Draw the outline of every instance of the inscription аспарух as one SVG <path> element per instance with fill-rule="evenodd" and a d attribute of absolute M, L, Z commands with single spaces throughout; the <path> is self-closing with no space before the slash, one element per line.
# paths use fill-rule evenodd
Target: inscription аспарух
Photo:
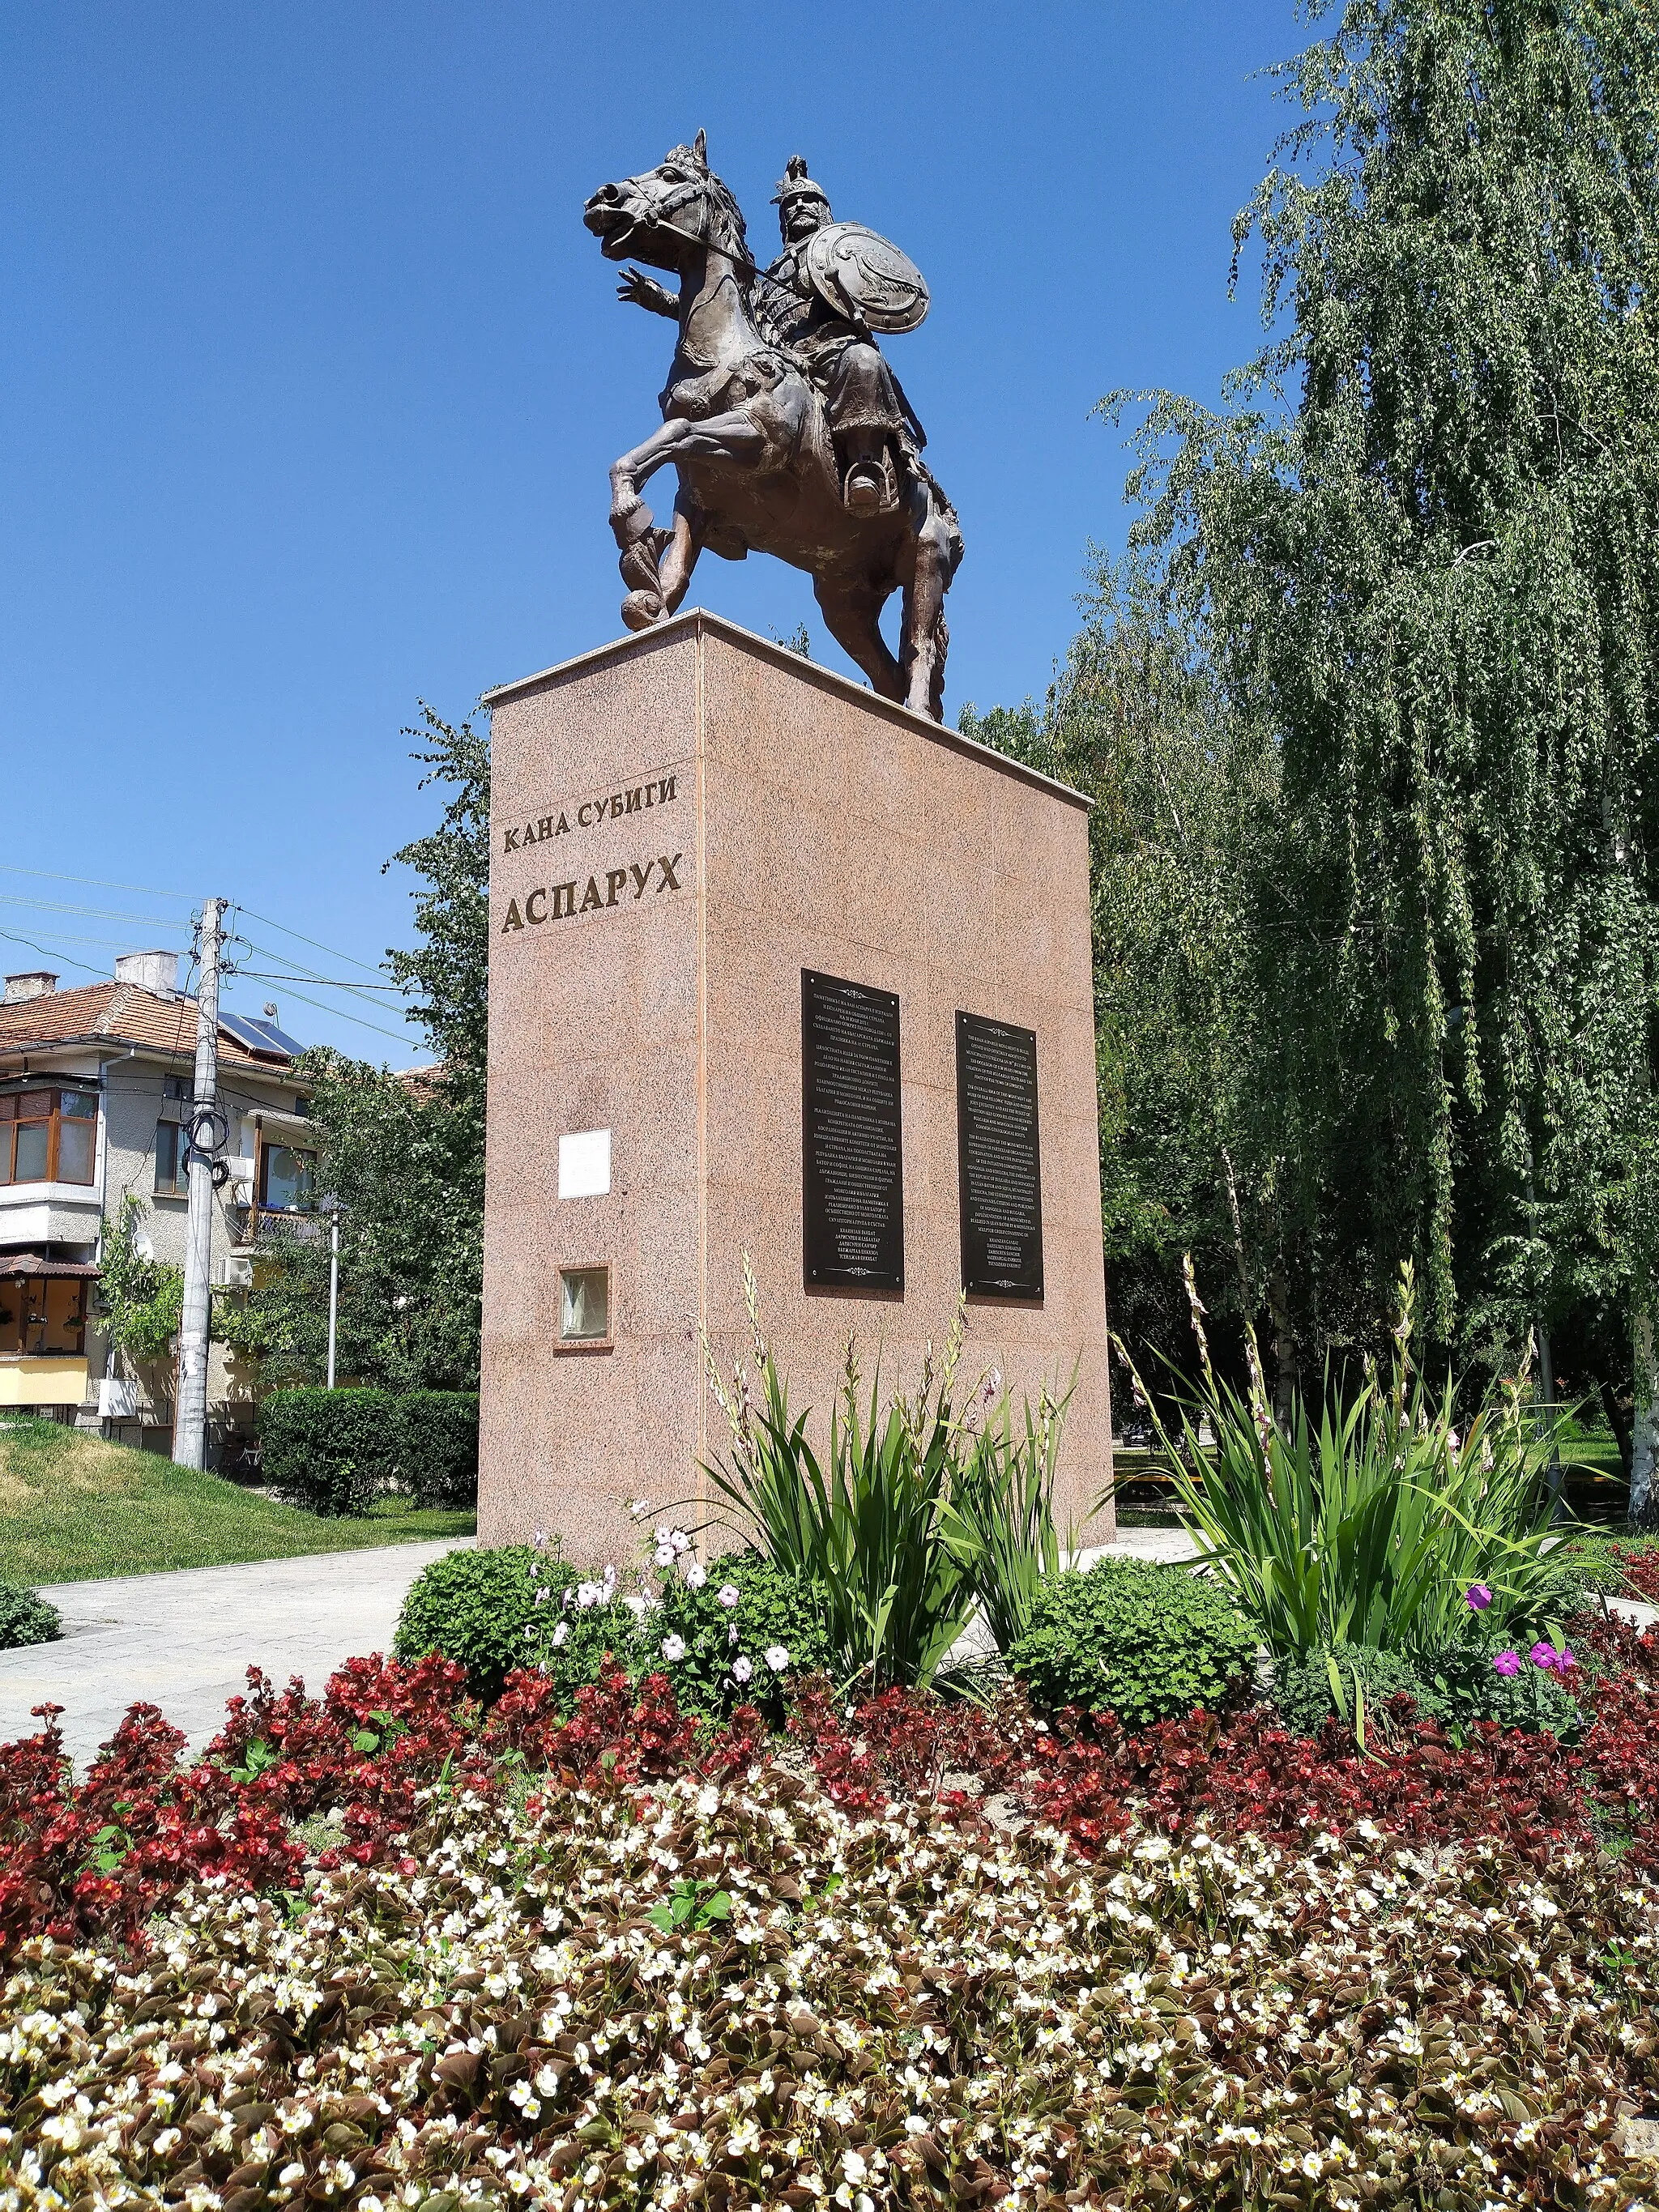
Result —
<path fill-rule="evenodd" d="M 679 891 L 683 887 L 678 877 L 684 854 L 678 853 L 610 869 L 589 877 L 578 896 L 580 878 L 534 889 L 519 897 L 510 898 L 500 934 L 639 901 L 653 884 L 656 893 Z"/>

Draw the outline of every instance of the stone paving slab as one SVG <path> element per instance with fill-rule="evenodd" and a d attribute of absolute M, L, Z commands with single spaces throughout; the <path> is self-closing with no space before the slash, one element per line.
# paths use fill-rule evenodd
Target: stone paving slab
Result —
<path fill-rule="evenodd" d="M 473 1540 L 392 1544 L 383 1547 L 45 1586 L 41 1593 L 58 1608 L 65 1630 L 62 1640 L 0 1653 L 0 1742 L 33 1732 L 32 1706 L 57 1702 L 66 1746 L 81 1771 L 135 1700 L 150 1701 L 200 1749 L 220 1729 L 227 1699 L 245 1689 L 247 1666 L 258 1664 L 281 1686 L 297 1673 L 314 1693 L 343 1658 L 389 1647 L 406 1589 L 426 1563 Z"/>

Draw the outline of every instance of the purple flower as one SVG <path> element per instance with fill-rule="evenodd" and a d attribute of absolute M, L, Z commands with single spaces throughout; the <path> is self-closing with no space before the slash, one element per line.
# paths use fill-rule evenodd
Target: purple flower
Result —
<path fill-rule="evenodd" d="M 1554 1670 L 1559 1662 L 1559 1656 L 1553 1644 L 1541 1639 L 1532 1646 L 1529 1656 L 1534 1664 L 1540 1668 L 1547 1671 Z"/>
<path fill-rule="evenodd" d="M 1470 1586 L 1465 1594 L 1465 1599 L 1471 1610 L 1477 1613 L 1483 1611 L 1491 1606 L 1492 1600 L 1492 1593 L 1490 1588 L 1483 1583 L 1477 1583 Z"/>
<path fill-rule="evenodd" d="M 1518 1673 L 1521 1663 L 1518 1654 L 1511 1650 L 1500 1652 L 1494 1656 L 1492 1663 L 1496 1671 L 1502 1675 L 1510 1678 Z"/>

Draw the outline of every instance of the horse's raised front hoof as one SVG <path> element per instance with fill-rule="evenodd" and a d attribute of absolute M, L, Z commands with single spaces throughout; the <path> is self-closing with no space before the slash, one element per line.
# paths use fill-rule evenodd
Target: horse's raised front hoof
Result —
<path fill-rule="evenodd" d="M 630 630 L 640 631 L 653 626 L 664 617 L 664 604 L 659 595 L 638 590 L 629 592 L 622 603 L 621 612 L 623 622 Z"/>

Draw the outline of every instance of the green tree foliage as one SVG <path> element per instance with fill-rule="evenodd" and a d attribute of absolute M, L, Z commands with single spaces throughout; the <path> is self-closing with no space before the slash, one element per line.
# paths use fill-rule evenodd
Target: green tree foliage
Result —
<path fill-rule="evenodd" d="M 150 1361 L 170 1354 L 181 1322 L 183 1278 L 181 1270 L 142 1255 L 137 1244 L 146 1207 L 130 1192 L 123 1196 L 116 1217 L 105 1226 L 98 1291 L 100 1325 L 113 1344 L 132 1359 Z"/>
<path fill-rule="evenodd" d="M 1316 1346 L 1375 1334 L 1400 1260 L 1414 1255 L 1437 1339 L 1489 1364 L 1508 1358 L 1532 1322 L 1553 1327 L 1587 1380 L 1627 1373 L 1622 1316 L 1653 1272 L 1640 1167 L 1650 1157 L 1659 763 L 1653 728 L 1659 605 L 1659 371 L 1655 325 L 1659 19 L 1634 0 L 1351 0 L 1335 32 L 1286 70 L 1306 115 L 1237 227 L 1262 240 L 1268 344 L 1217 416 L 1173 395 L 1153 395 L 1130 489 L 1145 505 L 1135 542 L 1158 562 L 1175 620 L 1201 629 L 1232 714 L 1272 732 L 1282 759 L 1282 815 L 1255 895 L 1254 963 L 1261 1008 L 1251 1082 L 1276 1121 L 1256 1162 L 1304 1336 Z"/>
<path fill-rule="evenodd" d="M 1086 623 L 1042 708 L 963 710 L 963 732 L 1083 792 L 1090 798 L 1091 888 L 1105 1247 L 1115 1324 L 1127 1340 L 1181 1363 L 1192 1351 L 1180 1258 L 1192 1250 L 1220 1310 L 1239 1319 L 1229 1164 L 1256 1191 L 1267 1180 L 1244 1173 L 1258 1140 L 1251 1069 L 1256 1045 L 1250 880 L 1274 816 L 1277 754 L 1231 707 L 1206 658 L 1203 626 L 1161 605 L 1146 567 L 1098 568 Z"/>
<path fill-rule="evenodd" d="M 312 1088 L 311 1115 L 319 1146 L 319 1188 L 340 1199 L 339 1376 L 387 1389 L 476 1390 L 479 1367 L 488 968 L 489 766 L 487 738 L 467 723 L 450 726 L 422 704 L 415 757 L 426 771 L 421 784 L 447 789 L 446 808 L 437 828 L 393 856 L 416 871 L 416 949 L 387 953 L 387 969 L 412 994 L 409 1018 L 424 1029 L 440 1061 L 410 1078 L 322 1049 L 307 1055 L 300 1071 Z M 312 1224 L 276 1223 L 263 1231 L 252 1292 L 220 1300 L 216 1330 L 239 1352 L 258 1358 L 267 1382 L 316 1383 L 325 1376 L 328 1248 Z"/>

